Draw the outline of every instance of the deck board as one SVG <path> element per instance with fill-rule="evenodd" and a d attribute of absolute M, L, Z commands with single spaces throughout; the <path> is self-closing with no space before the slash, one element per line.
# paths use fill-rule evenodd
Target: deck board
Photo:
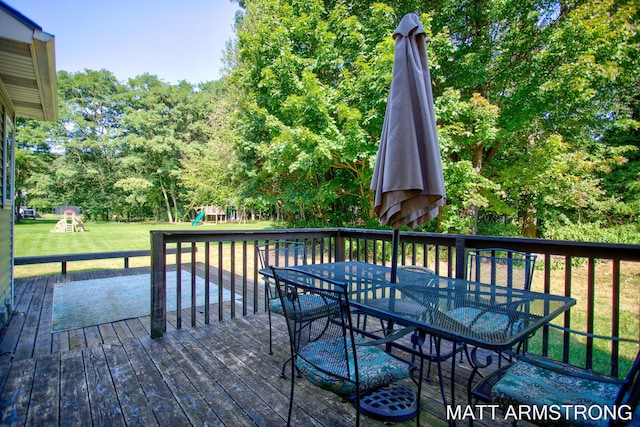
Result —
<path fill-rule="evenodd" d="M 116 390 L 121 409 L 127 424 L 127 425 L 154 426 L 158 425 L 150 403 L 146 397 L 139 382 L 134 370 L 124 349 L 121 345 L 105 346 L 105 357 L 107 361 L 111 378 L 116 385 Z"/>
<path fill-rule="evenodd" d="M 44 297 L 38 328 L 35 339 L 34 350 L 34 356 L 45 356 L 51 353 L 52 337 L 51 331 L 52 325 L 53 304 L 44 304 L 44 301 L 53 301 L 53 296 L 54 284 L 53 280 L 47 280 L 44 291 Z"/>
<path fill-rule="evenodd" d="M 27 414 L 27 425 L 58 425 L 59 421 L 59 401 L 60 358 L 59 354 L 50 354 L 50 355 L 38 358 L 35 370 L 35 374 L 30 401 L 29 410 Z"/>
<path fill-rule="evenodd" d="M 119 340 L 113 325 L 114 324 L 108 323 L 106 324 L 102 324 L 98 326 L 100 335 L 103 343 L 106 344 L 111 344 L 119 342 Z"/>
<path fill-rule="evenodd" d="M 189 425 L 188 419 L 179 403 L 180 396 L 174 395 L 168 385 L 171 378 L 171 374 L 166 366 L 156 370 L 155 364 L 138 339 L 127 340 L 122 343 L 125 351 L 134 369 L 135 374 L 141 386 L 144 393 L 153 409 L 155 415 L 161 426 Z"/>
<path fill-rule="evenodd" d="M 88 349 L 84 353 L 84 358 L 86 369 L 86 378 L 91 406 L 91 414 L 94 425 L 122 426 L 126 425 L 115 387 L 112 380 L 106 356 L 103 347 L 98 346 Z"/>
<path fill-rule="evenodd" d="M 90 403 L 88 399 L 88 388 L 85 379 L 85 370 L 82 350 L 74 350 L 60 353 L 60 401 L 59 405 L 61 426 L 72 426 L 87 425 L 87 421 L 91 420 L 90 409 Z M 37 418 L 37 412 L 32 415 Z"/>
<path fill-rule="evenodd" d="M 286 424 L 290 387 L 290 382 L 279 375 L 289 353 L 285 319 L 273 315 L 274 355 L 268 355 L 269 341 L 268 318 L 264 312 L 231 319 L 231 301 L 223 304 L 223 320 L 218 321 L 218 304 L 211 305 L 211 323 L 204 324 L 203 309 L 199 307 L 195 327 L 191 326 L 191 309 L 182 311 L 182 328 L 177 328 L 177 312 L 167 313 L 167 331 L 161 339 L 151 340 L 149 333 L 150 320 L 148 316 L 55 333 L 51 332 L 54 283 L 141 273 L 138 269 L 78 273 L 16 280 L 16 312 L 7 328 L 0 332 L 0 425 L 54 425 L 167 426 L 238 425 L 281 426 Z M 296 380 L 292 424 L 310 426 L 350 426 L 355 424 L 355 409 L 336 395 L 314 386 L 306 380 Z M 436 381 L 424 381 L 423 385 L 421 425 L 447 426 Z M 469 368 L 463 363 L 457 366 L 457 403 L 466 403 L 465 373 Z M 250 283 L 244 291 L 246 301 L 263 301 L 263 294 L 253 296 Z M 382 422 L 361 416 L 362 426 L 384 426 Z M 236 305 L 234 313 L 254 312 L 253 306 Z M 415 426 L 415 419 L 396 424 L 397 426 Z M 480 426 L 496 424 L 485 421 L 475 423 Z"/>
<path fill-rule="evenodd" d="M 11 363 L 6 380 L 0 398 L 1 405 L 0 406 L 0 419 L 4 425 L 26 425 L 26 414 L 29 406 L 33 380 L 35 371 L 36 359 L 24 359 Z"/>

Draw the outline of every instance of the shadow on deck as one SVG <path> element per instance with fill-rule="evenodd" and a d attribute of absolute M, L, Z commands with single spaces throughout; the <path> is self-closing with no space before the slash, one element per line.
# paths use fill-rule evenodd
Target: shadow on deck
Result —
<path fill-rule="evenodd" d="M 167 332 L 159 341 L 149 338 L 149 317 L 134 318 L 62 332 L 51 333 L 53 289 L 56 282 L 144 273 L 149 269 L 130 269 L 16 279 L 16 312 L 7 328 L 0 333 L 0 425 L 63 425 L 198 426 L 215 425 L 238 426 L 281 426 L 286 424 L 290 380 L 280 378 L 280 369 L 289 352 L 286 325 L 282 318 L 274 316 L 274 355 L 268 355 L 268 319 L 265 312 L 191 327 L 189 320 L 183 322 L 182 329 L 176 329 L 176 312 L 168 313 Z M 355 410 L 337 396 L 314 386 L 304 379 L 296 382 L 292 425 L 341 426 L 355 425 Z M 433 371 L 432 381 L 423 383 L 421 424 L 427 426 L 448 425 Z M 466 404 L 466 380 L 469 370 L 468 363 L 460 363 L 456 369 L 457 403 Z M 381 426 L 385 423 L 361 416 L 362 426 Z M 477 425 L 499 425 L 497 421 L 476 421 Z M 415 419 L 394 425 L 415 426 Z M 502 425 L 510 424 L 500 419 Z"/>

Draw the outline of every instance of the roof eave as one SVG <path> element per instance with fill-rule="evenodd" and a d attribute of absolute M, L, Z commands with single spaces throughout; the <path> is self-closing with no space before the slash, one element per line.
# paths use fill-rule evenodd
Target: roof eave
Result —
<path fill-rule="evenodd" d="M 55 60 L 55 37 L 43 31 L 38 25 L 4 3 L 0 1 L 0 58 L 0 85 L 8 96 L 16 115 L 23 118 L 51 121 L 56 121 L 58 116 L 57 93 L 57 80 Z"/>
<path fill-rule="evenodd" d="M 47 42 L 34 38 L 31 48 L 33 61 L 42 101 L 42 109 L 45 121 L 53 121 L 57 120 L 58 114 L 57 91 L 57 78 L 55 62 L 55 39 L 52 35 Z"/>

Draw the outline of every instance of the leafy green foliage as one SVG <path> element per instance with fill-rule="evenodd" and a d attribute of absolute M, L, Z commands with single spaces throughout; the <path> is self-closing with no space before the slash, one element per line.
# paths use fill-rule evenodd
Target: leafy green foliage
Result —
<path fill-rule="evenodd" d="M 55 124 L 18 123 L 18 138 L 24 151 L 17 160 L 20 187 L 39 208 L 71 203 L 82 206 L 91 218 L 163 219 L 184 220 L 197 206 L 214 204 L 282 219 L 295 226 L 377 226 L 369 187 L 385 112 L 394 59 L 393 31 L 404 13 L 418 11 L 428 36 L 427 44 L 448 203 L 437 219 L 422 226 L 429 231 L 522 235 L 534 237 L 569 236 L 598 240 L 583 224 L 599 224 L 627 237 L 637 222 L 640 203 L 638 154 L 640 145 L 639 47 L 638 3 L 626 0 L 591 2 L 456 1 L 447 0 L 431 3 L 403 0 L 385 2 L 340 0 L 240 0 L 243 11 L 237 18 L 236 40 L 229 44 L 227 74 L 221 80 L 194 87 L 185 82 L 172 86 L 146 74 L 121 84 L 107 70 L 71 74 L 60 72 L 60 121 Z"/>
<path fill-rule="evenodd" d="M 216 85 L 203 85 L 199 90 L 185 83 L 173 86 L 160 81 L 156 76 L 142 75 L 123 84 L 117 82 L 112 74 L 105 70 L 97 71 L 87 70 L 83 73 L 71 74 L 62 71 L 59 76 L 60 118 L 56 124 L 35 125 L 27 122 L 19 128 L 20 139 L 25 140 L 25 166 L 31 178 L 23 180 L 30 204 L 43 210 L 58 205 L 81 205 L 86 216 L 92 219 L 167 219 L 172 222 L 182 217 L 184 210 L 212 200 L 189 201 L 189 182 L 186 188 L 180 186 L 185 164 L 210 143 L 216 128 L 210 122 L 214 108 L 213 97 L 220 96 Z M 31 156 L 43 159 L 39 163 L 26 162 Z"/>

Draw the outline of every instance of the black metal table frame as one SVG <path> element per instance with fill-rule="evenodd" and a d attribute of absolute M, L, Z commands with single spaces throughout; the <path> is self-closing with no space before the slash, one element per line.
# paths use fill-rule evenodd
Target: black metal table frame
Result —
<path fill-rule="evenodd" d="M 388 329 L 392 329 L 394 323 L 409 328 L 414 328 L 424 336 L 428 334 L 436 340 L 436 356 L 432 359 L 437 365 L 440 388 L 445 408 L 447 407 L 447 399 L 444 387 L 441 364 L 442 360 L 440 343 L 442 339 L 452 341 L 454 352 L 459 344 L 465 344 L 498 352 L 508 350 L 525 340 L 537 330 L 568 309 L 576 303 L 576 299 L 486 284 L 410 271 L 398 271 L 397 283 L 390 283 L 391 268 L 384 266 L 354 261 L 302 265 L 293 268 L 346 283 L 349 288 L 350 304 L 358 310 L 388 322 Z M 473 334 L 470 326 L 468 333 L 461 332 L 459 324 L 455 325 L 438 324 L 433 318 L 440 316 L 439 307 L 431 303 L 425 303 L 426 294 L 430 301 L 446 301 L 454 303 L 461 298 L 465 301 L 476 301 L 478 307 L 488 311 L 511 313 L 515 312 L 500 305 L 491 304 L 499 299 L 505 299 L 508 304 L 525 307 L 535 302 L 545 303 L 545 312 L 541 315 L 527 312 L 526 307 L 522 315 L 527 321 L 522 328 L 510 334 L 490 335 L 497 342 L 490 342 L 480 334 Z M 404 300 L 423 304 L 430 320 L 408 317 L 370 304 L 382 295 L 392 301 L 388 304 L 393 308 L 394 295 L 400 293 Z M 455 363 L 456 356 L 452 355 L 450 391 L 451 395 L 451 405 L 455 405 Z M 395 347 L 414 355 L 425 356 L 422 352 L 395 342 L 389 342 L 388 346 Z M 375 334 L 362 330 L 357 331 L 373 338 L 378 338 Z M 272 277 L 271 269 L 263 269 L 260 273 Z M 477 363 L 474 347 L 472 363 Z M 352 270 L 360 273 L 344 273 Z M 435 282 L 438 286 L 429 286 Z M 454 325 L 459 330 L 452 330 Z"/>

